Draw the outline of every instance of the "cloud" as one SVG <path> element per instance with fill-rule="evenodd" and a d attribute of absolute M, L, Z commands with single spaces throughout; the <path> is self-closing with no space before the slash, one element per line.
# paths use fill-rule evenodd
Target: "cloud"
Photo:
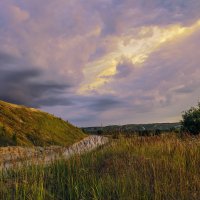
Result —
<path fill-rule="evenodd" d="M 11 63 L 15 62 L 16 58 L 12 55 L 8 54 L 4 52 L 0 52 L 0 68 L 2 68 L 6 66 L 4 65 L 13 64 Z"/>
<path fill-rule="evenodd" d="M 45 97 L 40 99 L 35 102 L 36 105 L 43 106 L 59 106 L 57 105 L 62 106 L 73 106 L 74 104 L 74 102 L 70 99 L 65 98 L 67 97 L 53 97 L 53 95 L 54 95 L 56 94 L 52 92 L 52 96 L 52 97 L 49 98 Z"/>
<path fill-rule="evenodd" d="M 110 98 L 107 98 L 103 97 L 105 98 L 100 97 L 102 98 L 98 99 L 89 105 L 89 108 L 95 111 L 104 111 L 112 109 L 121 106 L 119 105 L 123 103 L 118 100 L 113 98 L 108 99 Z"/>
<path fill-rule="evenodd" d="M 90 4 L 89 8 L 94 10 L 98 12 L 102 21 L 103 26 L 102 27 L 102 33 L 104 36 L 111 35 L 119 35 L 123 34 L 125 30 L 128 31 L 134 27 L 148 26 L 157 25 L 164 26 L 166 25 L 180 23 L 184 25 L 188 25 L 194 23 L 200 16 L 199 12 L 200 4 L 198 0 L 187 1 L 185 0 L 181 1 L 177 0 L 167 0 L 169 1 L 157 0 L 142 1 L 134 0 L 119 0 L 105 1 L 99 0 L 92 3 L 89 0 L 88 4 Z"/>
<path fill-rule="evenodd" d="M 185 94 L 194 92 L 193 91 L 193 89 L 191 88 L 185 87 L 181 87 L 183 88 L 176 89 L 175 92 Z"/>
<path fill-rule="evenodd" d="M 0 70 L 0 99 L 11 102 L 31 106 L 38 107 L 42 105 L 59 105 L 62 101 L 62 105 L 67 104 L 68 100 L 66 99 L 65 98 L 66 103 L 64 103 L 64 99 L 58 97 L 56 98 L 53 96 L 63 94 L 65 90 L 70 86 L 68 85 L 59 83 L 51 82 L 42 82 L 42 80 L 38 80 L 34 79 L 36 78 L 38 79 L 42 72 L 38 70 L 34 69 L 31 70 L 15 71 Z"/>
<path fill-rule="evenodd" d="M 87 64 L 84 70 L 85 76 L 86 77 L 79 91 L 81 93 L 87 93 L 97 90 L 101 91 L 104 93 L 107 92 L 101 88 L 112 80 L 112 76 L 114 76 L 118 73 L 117 71 L 117 67 L 123 59 L 128 60 L 129 63 L 132 63 L 132 66 L 141 67 L 143 63 L 147 61 L 150 56 L 164 45 L 171 42 L 176 42 L 179 38 L 183 38 L 187 37 L 196 31 L 200 26 L 200 21 L 198 20 L 193 24 L 187 27 L 175 24 L 164 27 L 154 26 L 147 27 L 143 27 L 135 32 L 137 33 L 136 37 L 132 32 L 122 37 L 118 37 L 116 41 L 118 45 L 117 45 L 116 49 L 102 57 L 94 61 Z"/>
<path fill-rule="evenodd" d="M 200 6 L 200 0 L 171 0 L 167 1 L 157 0 L 140 1 L 136 0 L 95 0 L 81 1 L 77 0 L 69 1 L 61 0 L 57 1 L 51 0 L 40 1 L 36 0 L 19 1 L 9 0 L 1 0 L 0 8 L 0 98 L 13 102 L 37 107 L 55 113 L 80 125 L 106 123 L 121 123 L 123 114 L 124 123 L 178 119 L 178 113 L 186 106 L 194 104 L 199 95 L 199 70 L 200 56 L 197 50 L 199 48 Z"/>
<path fill-rule="evenodd" d="M 115 78 L 108 88 L 112 88 L 115 94 L 120 98 L 130 99 L 128 104 L 130 109 L 126 111 L 127 115 L 134 113 L 146 113 L 146 116 L 141 116 L 144 121 L 150 122 L 152 115 L 154 119 L 159 111 L 159 115 L 168 117 L 172 116 L 176 116 L 184 110 L 186 105 L 195 104 L 199 97 L 200 87 L 199 75 L 200 75 L 199 65 L 200 61 L 199 59 L 200 53 L 194 49 L 198 49 L 200 34 L 200 30 L 198 30 L 188 37 L 181 38 L 175 42 L 166 43 L 164 46 L 156 51 L 144 62 L 140 68 L 134 68 L 134 72 L 128 74 L 130 75 L 125 77 L 126 81 Z M 146 108 L 141 111 L 139 108 Z M 140 116 L 137 114 L 139 120 Z M 134 112 L 131 111 L 132 108 Z"/>
<path fill-rule="evenodd" d="M 21 23 L 29 19 L 30 16 L 28 12 L 23 10 L 19 7 L 15 5 L 11 5 L 9 8 L 9 10 L 11 14 L 10 16 L 12 16 L 12 20 L 16 23 Z"/>
<path fill-rule="evenodd" d="M 131 74 L 134 69 L 134 67 L 133 63 L 129 60 L 123 59 L 125 60 L 120 61 L 118 65 L 116 67 L 117 72 L 115 76 L 116 79 L 125 78 Z"/>
<path fill-rule="evenodd" d="M 42 105 L 49 105 L 51 101 L 51 105 L 56 105 L 60 103 L 63 105 L 69 104 L 68 100 L 63 98 L 59 99 L 59 97 L 56 98 L 53 96 L 63 94 L 67 89 L 71 87 L 71 85 L 64 83 L 55 82 L 50 80 L 43 80 L 44 72 L 43 70 L 35 67 L 24 67 L 25 63 L 13 56 L 6 53 L 1 52 L 0 55 L 0 99 L 11 102 L 16 103 L 32 106 L 38 107 Z M 16 68 L 20 67 L 20 69 Z M 64 100 L 66 101 L 65 104 Z"/>

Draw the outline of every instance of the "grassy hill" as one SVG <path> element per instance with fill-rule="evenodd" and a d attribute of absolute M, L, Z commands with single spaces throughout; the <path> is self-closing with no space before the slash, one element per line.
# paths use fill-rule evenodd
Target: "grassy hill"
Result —
<path fill-rule="evenodd" d="M 67 146 L 72 144 L 80 140 L 85 137 L 85 134 L 79 129 L 59 118 L 55 117 L 52 115 L 32 108 L 28 108 L 24 106 L 21 106 L 0 101 L 0 146 L 16 145 L 29 146 L 41 146 L 58 145 Z"/>

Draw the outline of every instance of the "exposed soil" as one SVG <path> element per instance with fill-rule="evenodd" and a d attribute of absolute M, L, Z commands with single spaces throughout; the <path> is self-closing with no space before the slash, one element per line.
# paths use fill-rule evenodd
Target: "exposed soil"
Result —
<path fill-rule="evenodd" d="M 24 147 L 1 147 L 0 150 L 0 170 L 5 170 L 16 167 L 20 167 L 25 165 L 38 164 L 49 164 L 53 161 L 61 159 L 67 159 L 76 154 L 82 154 L 86 152 L 88 152 L 96 148 L 109 142 L 109 139 L 105 137 L 93 135 L 91 135 L 78 142 L 67 148 L 58 146 L 44 147 L 36 147 L 32 148 Z"/>

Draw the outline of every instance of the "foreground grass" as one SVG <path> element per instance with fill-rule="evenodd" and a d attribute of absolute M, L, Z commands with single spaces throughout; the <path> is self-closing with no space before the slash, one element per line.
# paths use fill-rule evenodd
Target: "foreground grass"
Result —
<path fill-rule="evenodd" d="M 81 200 L 98 199 L 107 200 L 111 199 L 115 200 L 120 199 L 124 200 L 143 199 L 160 199 L 164 200 L 177 199 L 183 199 L 187 200 L 194 199 L 199 199 L 200 195 L 200 139 L 195 139 L 189 138 L 179 139 L 175 136 L 170 136 L 148 137 L 140 137 L 115 140 L 110 145 L 88 154 L 81 156 L 77 156 L 67 161 L 60 161 L 55 163 L 48 167 L 32 167 L 0 174 L 0 195 L 1 199 L 28 199 L 41 200 L 45 199 L 50 200 L 68 199 Z"/>

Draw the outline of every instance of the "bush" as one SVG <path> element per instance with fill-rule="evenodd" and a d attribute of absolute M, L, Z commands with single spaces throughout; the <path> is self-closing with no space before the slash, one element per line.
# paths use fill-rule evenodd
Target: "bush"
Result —
<path fill-rule="evenodd" d="M 160 129 L 156 129 L 155 131 L 155 135 L 160 135 L 161 134 L 161 130 Z"/>
<path fill-rule="evenodd" d="M 97 130 L 97 135 L 102 135 L 103 134 L 103 130 Z"/>
<path fill-rule="evenodd" d="M 3 146 L 11 146 L 16 145 L 11 139 L 9 135 L 8 135 L 6 131 L 6 127 L 1 124 L 0 125 L 0 147 Z"/>
<path fill-rule="evenodd" d="M 15 132 L 12 137 L 12 140 L 15 145 L 17 144 L 17 136 Z"/>
<path fill-rule="evenodd" d="M 191 134 L 196 135 L 200 133 L 200 102 L 199 102 L 197 107 L 191 107 L 187 112 L 186 110 L 182 116 L 183 120 L 182 119 L 181 123 L 183 127 L 183 130 L 189 132 Z"/>

